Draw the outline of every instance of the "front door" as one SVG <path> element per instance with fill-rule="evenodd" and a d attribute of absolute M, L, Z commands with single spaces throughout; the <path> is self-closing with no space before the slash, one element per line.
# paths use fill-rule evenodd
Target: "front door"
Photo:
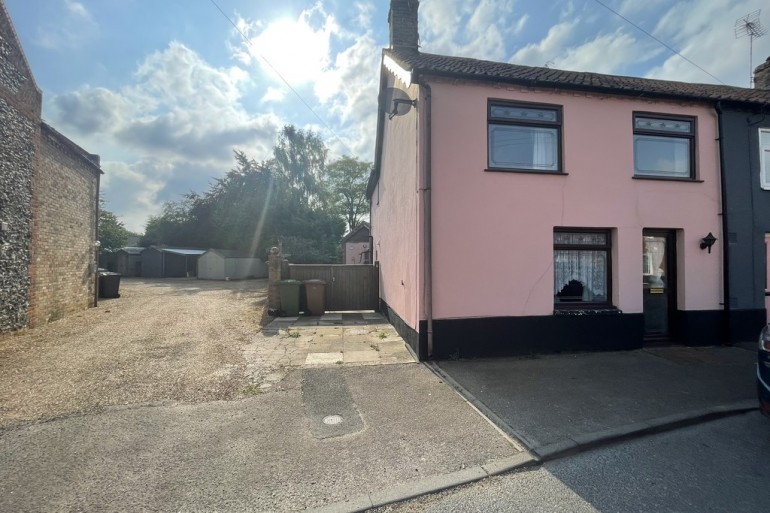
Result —
<path fill-rule="evenodd" d="M 676 269 L 675 246 L 675 232 L 668 230 L 643 230 L 643 302 L 645 337 L 651 340 L 669 339 L 671 335 L 671 323 L 676 307 Z"/>
<path fill-rule="evenodd" d="M 765 233 L 765 268 L 767 269 L 767 273 L 765 275 L 765 313 L 766 317 L 765 320 L 770 323 L 770 233 Z"/>

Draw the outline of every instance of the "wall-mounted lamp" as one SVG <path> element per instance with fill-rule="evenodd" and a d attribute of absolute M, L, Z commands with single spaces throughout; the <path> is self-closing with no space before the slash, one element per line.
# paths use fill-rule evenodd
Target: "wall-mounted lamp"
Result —
<path fill-rule="evenodd" d="M 711 249 L 714 244 L 717 240 L 710 231 L 708 235 L 701 239 L 700 244 L 700 249 L 708 249 L 708 253 L 711 254 Z"/>

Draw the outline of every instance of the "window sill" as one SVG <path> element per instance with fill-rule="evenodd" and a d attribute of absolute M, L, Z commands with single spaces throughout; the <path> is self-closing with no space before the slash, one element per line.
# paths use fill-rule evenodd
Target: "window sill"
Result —
<path fill-rule="evenodd" d="M 567 176 L 569 173 L 558 171 L 544 171 L 520 169 L 494 168 L 488 168 L 484 170 L 485 172 L 508 173 L 532 174 L 543 175 L 550 175 Z"/>
<path fill-rule="evenodd" d="M 647 180 L 664 181 L 685 182 L 700 183 L 704 183 L 704 180 L 689 178 L 670 177 L 656 176 L 634 175 L 632 178 L 636 180 Z"/>
<path fill-rule="evenodd" d="M 593 306 L 589 305 L 579 306 L 569 306 L 555 305 L 554 310 L 554 315 L 570 315 L 574 316 L 595 315 L 613 315 L 622 314 L 622 311 L 613 306 Z"/>

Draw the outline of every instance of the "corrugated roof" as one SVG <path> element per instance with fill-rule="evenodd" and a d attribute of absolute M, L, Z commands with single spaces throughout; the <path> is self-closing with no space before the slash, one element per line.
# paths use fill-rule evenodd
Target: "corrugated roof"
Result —
<path fill-rule="evenodd" d="M 549 87 L 607 92 L 607 93 L 679 99 L 715 101 L 729 101 L 762 104 L 770 103 L 770 90 L 744 88 L 732 86 L 681 82 L 585 72 L 580 72 L 496 62 L 463 57 L 455 57 L 403 50 L 385 49 L 383 54 L 390 57 L 406 70 L 412 72 L 413 80 L 417 81 L 421 75 L 436 75 L 487 81 L 505 82 L 535 87 Z"/>
<path fill-rule="evenodd" d="M 242 250 L 222 249 L 211 249 L 207 251 L 214 252 L 226 258 L 256 258 L 254 255 L 247 251 Z"/>
<path fill-rule="evenodd" d="M 121 248 L 120 249 L 120 250 L 132 255 L 136 255 L 141 254 L 141 252 L 146 248 L 142 247 L 138 247 L 129 246 Z"/>
<path fill-rule="evenodd" d="M 180 255 L 185 256 L 199 256 L 205 253 L 208 250 L 198 249 L 171 248 L 157 248 L 162 252 Z"/>

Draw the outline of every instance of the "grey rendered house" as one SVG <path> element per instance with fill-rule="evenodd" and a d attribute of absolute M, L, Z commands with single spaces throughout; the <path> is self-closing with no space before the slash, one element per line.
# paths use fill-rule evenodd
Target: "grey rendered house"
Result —
<path fill-rule="evenodd" d="M 770 259 L 770 103 L 762 101 L 753 103 L 719 102 L 715 106 L 720 122 L 720 142 L 723 188 L 723 227 L 728 239 L 724 245 L 724 288 L 730 293 L 725 295 L 725 332 L 731 342 L 755 340 L 767 319 L 767 292 L 770 288 L 768 267 Z M 770 91 L 770 57 L 766 62 L 755 69 L 755 89 Z"/>

